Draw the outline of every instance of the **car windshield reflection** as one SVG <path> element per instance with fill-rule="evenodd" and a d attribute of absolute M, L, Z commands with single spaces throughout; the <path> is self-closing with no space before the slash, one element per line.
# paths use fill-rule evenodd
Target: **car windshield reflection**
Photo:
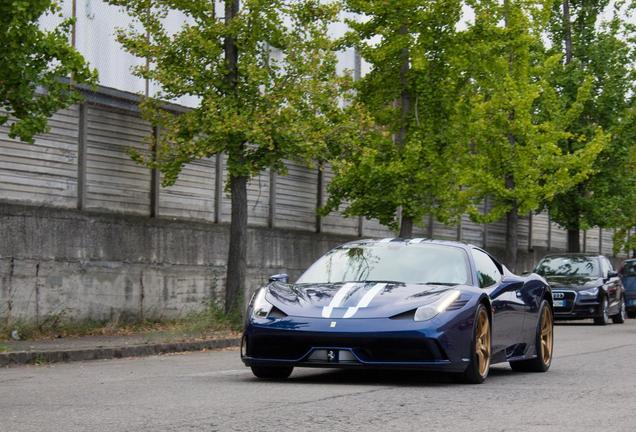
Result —
<path fill-rule="evenodd" d="M 596 277 L 600 277 L 600 270 L 598 261 L 595 257 L 577 256 L 567 256 L 557 257 L 546 257 L 540 261 L 535 270 L 535 272 L 543 276 L 573 276 Z"/>
<path fill-rule="evenodd" d="M 375 282 L 406 283 L 449 285 L 467 284 L 471 280 L 470 276 L 467 256 L 463 249 L 452 246 L 433 244 L 377 244 L 336 248 L 318 260 L 298 279 L 297 284 L 364 282 L 370 281 Z"/>

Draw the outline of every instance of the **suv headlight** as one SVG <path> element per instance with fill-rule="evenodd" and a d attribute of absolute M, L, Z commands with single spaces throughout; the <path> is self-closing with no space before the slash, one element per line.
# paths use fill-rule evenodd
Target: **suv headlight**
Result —
<path fill-rule="evenodd" d="M 273 307 L 273 305 L 266 300 L 267 288 L 262 288 L 257 291 L 252 299 L 251 303 L 252 311 L 252 316 L 256 318 L 266 318 L 270 312 Z"/>
<path fill-rule="evenodd" d="M 419 307 L 416 311 L 414 317 L 414 321 L 424 321 L 432 319 L 440 313 L 446 310 L 460 295 L 460 291 L 456 290 L 450 290 L 441 295 L 440 298 L 429 304 Z"/>
<path fill-rule="evenodd" d="M 579 291 L 579 295 L 583 296 L 584 297 L 595 297 L 598 295 L 599 291 L 599 287 L 595 287 L 590 289 Z"/>

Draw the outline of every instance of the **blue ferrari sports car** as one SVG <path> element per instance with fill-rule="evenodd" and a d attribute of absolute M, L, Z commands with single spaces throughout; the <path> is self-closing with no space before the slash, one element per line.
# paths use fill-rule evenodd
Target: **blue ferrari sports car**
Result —
<path fill-rule="evenodd" d="M 378 368 L 413 368 L 454 373 L 468 383 L 482 383 L 487 376 L 491 364 L 508 361 L 514 370 L 544 372 L 550 368 L 553 349 L 553 313 L 550 287 L 543 278 L 535 274 L 524 277 L 516 276 L 484 250 L 464 243 L 419 239 L 356 240 L 335 248 L 320 258 L 294 283 L 289 282 L 286 274 L 273 276 L 268 285 L 257 290 L 249 303 L 240 356 L 258 378 L 286 379 L 295 367 Z"/>

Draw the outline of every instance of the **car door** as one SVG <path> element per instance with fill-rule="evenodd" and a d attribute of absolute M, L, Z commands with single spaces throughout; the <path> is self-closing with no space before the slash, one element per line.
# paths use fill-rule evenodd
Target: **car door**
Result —
<path fill-rule="evenodd" d="M 601 258 L 602 264 L 601 268 L 603 277 L 606 285 L 609 299 L 610 308 L 613 312 L 617 312 L 620 299 L 622 294 L 621 283 L 620 279 L 615 272 L 609 259 L 603 256 Z"/>
<path fill-rule="evenodd" d="M 516 279 L 509 278 L 505 279 L 503 275 L 503 267 L 489 255 L 480 249 L 474 248 L 472 252 L 480 288 L 487 292 L 491 300 L 493 312 L 492 333 L 492 350 L 494 354 L 505 350 L 508 356 L 516 344 L 521 343 L 524 327 L 524 321 L 527 308 L 523 294 L 523 282 Z"/>

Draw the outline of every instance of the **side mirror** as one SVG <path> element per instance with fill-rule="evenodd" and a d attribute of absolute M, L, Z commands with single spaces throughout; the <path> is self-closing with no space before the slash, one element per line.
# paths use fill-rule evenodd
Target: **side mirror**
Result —
<path fill-rule="evenodd" d="M 608 278 L 612 278 L 620 276 L 619 275 L 619 273 L 613 270 L 609 270 L 611 271 L 608 271 Z"/>
<path fill-rule="evenodd" d="M 287 283 L 289 282 L 289 278 L 288 274 L 284 273 L 279 274 L 273 275 L 269 277 L 269 282 L 278 282 Z"/>

